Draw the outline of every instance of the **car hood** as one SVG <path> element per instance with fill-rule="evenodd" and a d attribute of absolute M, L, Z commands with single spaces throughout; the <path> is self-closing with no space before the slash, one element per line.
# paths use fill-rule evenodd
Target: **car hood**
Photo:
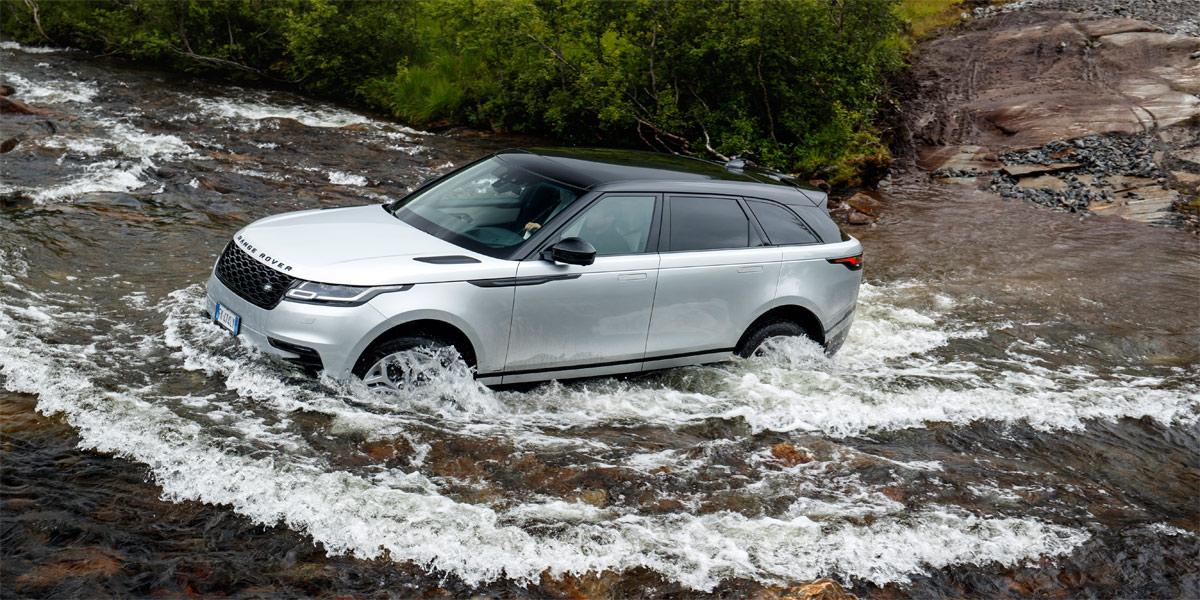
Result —
<path fill-rule="evenodd" d="M 326 283 L 361 286 L 439 282 L 514 276 L 517 263 L 493 258 L 470 251 L 423 232 L 394 217 L 378 204 L 358 207 L 301 211 L 272 216 L 253 223 L 235 234 L 234 243 L 262 263 L 297 278 Z M 414 259 L 459 256 L 460 264 L 432 264 Z"/>

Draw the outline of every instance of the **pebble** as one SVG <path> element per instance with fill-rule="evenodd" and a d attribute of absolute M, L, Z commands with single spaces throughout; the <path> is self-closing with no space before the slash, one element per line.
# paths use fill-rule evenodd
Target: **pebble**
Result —
<path fill-rule="evenodd" d="M 1058 210 L 1080 212 L 1095 204 L 1111 204 L 1115 198 L 1108 188 L 1114 187 L 1104 178 L 1117 175 L 1134 176 L 1165 182 L 1165 174 L 1153 160 L 1156 140 L 1148 135 L 1092 135 L 1065 141 L 1054 141 L 1038 148 L 1022 151 L 1007 151 L 998 156 L 1007 165 L 1044 165 L 1057 164 L 1068 161 L 1082 165 L 1072 171 L 1059 173 L 1057 177 L 1066 185 L 1066 189 L 1040 188 L 1028 188 L 1017 185 L 1018 178 L 1007 175 L 1002 170 L 987 171 L 951 169 L 940 169 L 930 174 L 934 178 L 950 178 L 991 176 L 986 188 L 1007 200 L 1021 200 Z M 1080 180 L 1079 174 L 1091 174 L 1093 181 L 1090 185 Z M 1127 193 L 1125 197 L 1138 198 Z"/>

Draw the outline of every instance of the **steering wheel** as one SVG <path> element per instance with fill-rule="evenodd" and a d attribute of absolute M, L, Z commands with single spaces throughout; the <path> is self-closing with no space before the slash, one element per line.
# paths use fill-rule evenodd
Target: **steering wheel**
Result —
<path fill-rule="evenodd" d="M 480 242 L 495 247 L 504 247 L 513 246 L 524 241 L 525 238 L 521 235 L 505 229 L 497 227 L 475 227 L 464 232 L 462 234 Z"/>

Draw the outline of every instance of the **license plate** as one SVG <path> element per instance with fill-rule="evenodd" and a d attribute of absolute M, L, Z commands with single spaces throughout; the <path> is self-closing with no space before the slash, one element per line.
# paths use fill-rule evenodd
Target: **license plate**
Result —
<path fill-rule="evenodd" d="M 234 336 L 238 335 L 240 328 L 240 317 L 217 302 L 214 315 L 214 319 L 217 323 L 230 331 Z"/>

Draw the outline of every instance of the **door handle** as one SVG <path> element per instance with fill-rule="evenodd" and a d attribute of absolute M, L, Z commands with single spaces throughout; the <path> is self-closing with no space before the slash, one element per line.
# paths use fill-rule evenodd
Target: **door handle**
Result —
<path fill-rule="evenodd" d="M 629 273 L 625 274 L 618 274 L 618 281 L 631 281 L 644 280 L 648 277 L 646 273 Z"/>
<path fill-rule="evenodd" d="M 738 273 L 752 273 L 761 272 L 764 268 L 760 265 L 758 266 L 744 266 L 738 268 Z"/>

